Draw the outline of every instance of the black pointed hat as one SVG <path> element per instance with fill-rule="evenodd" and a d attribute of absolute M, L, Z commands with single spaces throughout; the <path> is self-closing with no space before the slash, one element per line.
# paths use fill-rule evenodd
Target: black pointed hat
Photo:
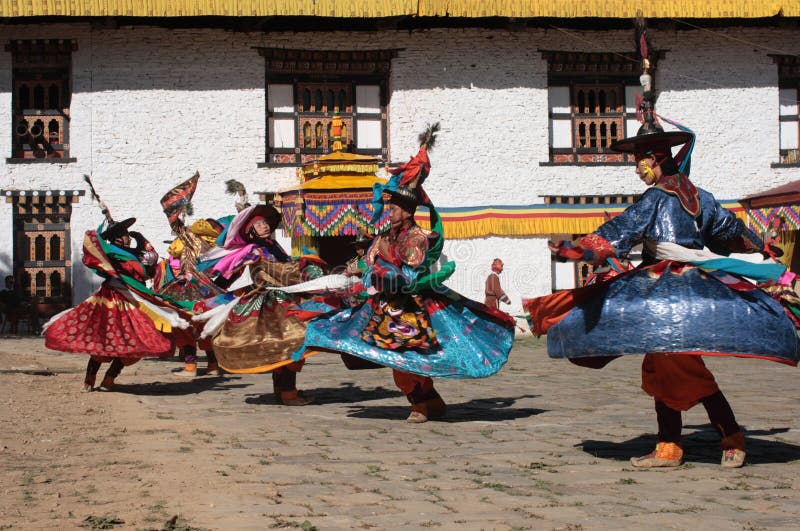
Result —
<path fill-rule="evenodd" d="M 645 122 L 639 129 L 635 136 L 630 137 L 616 141 L 610 145 L 610 149 L 618 152 L 627 153 L 648 153 L 654 151 L 669 151 L 669 148 L 687 143 L 693 138 L 692 133 L 684 131 L 673 131 L 665 132 L 662 127 L 654 122 Z"/>
<path fill-rule="evenodd" d="M 136 221 L 136 218 L 130 217 L 119 222 L 109 221 L 105 229 L 100 235 L 103 239 L 110 241 L 127 233 L 129 227 L 133 225 Z"/>

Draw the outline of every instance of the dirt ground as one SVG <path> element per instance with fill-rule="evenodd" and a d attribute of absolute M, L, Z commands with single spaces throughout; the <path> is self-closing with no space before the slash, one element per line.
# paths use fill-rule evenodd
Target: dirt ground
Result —
<path fill-rule="evenodd" d="M 188 381 L 170 375 L 179 360 L 146 360 L 124 370 L 115 391 L 80 392 L 86 356 L 48 351 L 39 337 L 0 339 L 0 406 L 3 412 L 0 439 L 0 529 L 305 529 L 610 529 L 615 528 L 796 529 L 800 520 L 800 497 L 797 493 L 800 451 L 797 369 L 757 360 L 713 360 L 709 361 L 748 433 L 750 463 L 740 470 L 721 469 L 716 436 L 699 410 L 686 415 L 686 464 L 673 471 L 636 471 L 627 463 L 630 456 L 648 453 L 654 444 L 652 403 L 638 388 L 638 358 L 618 360 L 602 371 L 585 370 L 546 357 L 541 341 L 527 340 L 516 345 L 509 363 L 496 377 L 475 381 L 443 381 L 436 384 L 450 406 L 447 420 L 417 426 L 403 422 L 409 408 L 386 370 L 347 371 L 334 355 L 312 357 L 298 381 L 319 403 L 303 408 L 280 407 L 271 399 L 269 375 L 204 376 Z"/>
<path fill-rule="evenodd" d="M 47 351 L 38 339 L 2 339 L 0 343 L 0 401 L 4 414 L 0 450 L 4 471 L 0 479 L 0 529 L 66 529 L 83 527 L 101 529 L 120 527 L 144 529 L 191 529 L 192 514 L 173 521 L 169 500 L 189 494 L 185 485 L 190 481 L 196 486 L 224 483 L 213 457 L 198 460 L 189 450 L 199 442 L 205 447 L 203 453 L 214 453 L 213 439 L 203 430 L 175 419 L 167 419 L 146 409 L 140 400 L 124 393 L 108 392 L 79 393 L 86 357 Z M 186 469 L 193 469 L 193 477 L 186 478 Z M 194 500 L 212 505 L 212 501 Z"/>

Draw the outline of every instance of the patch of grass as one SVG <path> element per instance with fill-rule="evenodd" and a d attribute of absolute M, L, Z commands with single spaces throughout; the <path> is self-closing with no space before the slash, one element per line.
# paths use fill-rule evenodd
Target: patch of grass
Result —
<path fill-rule="evenodd" d="M 444 501 L 445 500 L 438 492 L 439 489 L 434 487 L 428 487 L 424 489 L 422 489 L 422 490 L 432 497 L 438 502 L 440 503 Z"/>
<path fill-rule="evenodd" d="M 500 492 L 504 492 L 508 491 L 511 487 L 507 485 L 501 483 L 491 482 L 486 482 L 476 479 L 472 481 L 480 486 L 485 488 L 489 488 Z"/>
<path fill-rule="evenodd" d="M 300 529 L 303 531 L 317 531 L 317 528 L 310 521 L 306 520 L 301 523 L 298 523 L 293 521 L 285 520 L 280 517 L 276 517 L 274 523 L 269 526 L 271 528 L 293 528 Z"/>
<path fill-rule="evenodd" d="M 671 509 L 667 508 L 657 511 L 658 513 L 681 514 L 700 512 L 706 509 L 700 506 L 693 505 L 691 506 Z"/>
<path fill-rule="evenodd" d="M 152 512 L 163 511 L 166 507 L 167 503 L 163 500 L 159 500 L 153 505 L 148 507 L 148 509 Z"/>
<path fill-rule="evenodd" d="M 546 464 L 541 462 L 532 462 L 526 467 L 529 469 L 543 469 L 550 466 Z"/>
<path fill-rule="evenodd" d="M 100 516 L 90 515 L 85 518 L 81 527 L 85 527 L 93 530 L 100 530 L 111 529 L 126 522 L 117 517 L 108 515 L 104 516 Z"/>
<path fill-rule="evenodd" d="M 161 531 L 201 531 L 203 529 L 192 526 L 182 518 L 176 514 L 166 522 L 163 527 Z"/>
<path fill-rule="evenodd" d="M 188 453 L 192 452 L 193 449 L 190 447 L 182 446 L 177 450 L 181 453 Z"/>
<path fill-rule="evenodd" d="M 632 478 L 620 478 L 618 482 L 619 484 L 628 485 L 635 484 L 639 484 L 637 483 L 639 482 Z"/>
<path fill-rule="evenodd" d="M 720 488 L 720 490 L 743 490 L 748 491 L 753 489 L 749 484 L 744 481 L 739 481 L 732 485 L 726 485 Z"/>
<path fill-rule="evenodd" d="M 442 523 L 431 520 L 427 520 L 429 521 L 421 522 L 419 525 L 422 527 L 429 527 L 427 528 L 433 527 L 437 527 L 442 526 Z"/>

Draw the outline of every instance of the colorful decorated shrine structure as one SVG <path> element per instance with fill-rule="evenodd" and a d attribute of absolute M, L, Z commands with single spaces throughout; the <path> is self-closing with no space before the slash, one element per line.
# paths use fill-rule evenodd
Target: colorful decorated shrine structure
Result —
<path fill-rule="evenodd" d="M 784 251 L 781 261 L 794 273 L 800 273 L 800 253 L 797 248 L 798 231 L 800 231 L 800 179 L 781 186 L 747 196 L 740 201 L 746 210 L 748 227 L 766 240 L 771 240 Z"/>
<path fill-rule="evenodd" d="M 374 226 L 370 221 L 374 212 L 372 205 L 373 184 L 384 183 L 389 179 L 377 177 L 379 160 L 375 157 L 335 151 L 303 165 L 297 172 L 298 185 L 278 191 L 271 201 L 282 214 L 283 228 L 292 240 L 292 254 L 299 257 L 304 247 L 314 251 L 332 267 L 342 265 L 354 255 L 354 248 L 350 244 L 360 233 L 372 235 L 389 229 L 388 215 L 385 211 Z"/>

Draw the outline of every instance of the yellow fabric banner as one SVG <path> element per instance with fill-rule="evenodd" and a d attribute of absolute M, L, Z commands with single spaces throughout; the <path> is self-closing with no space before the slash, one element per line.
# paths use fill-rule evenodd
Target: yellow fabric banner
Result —
<path fill-rule="evenodd" d="M 648 18 L 684 17 L 689 18 L 753 18 L 770 17 L 780 14 L 787 16 L 800 16 L 800 0 L 584 0 L 579 2 L 572 0 L 314 0 L 174 0 L 0 0 L 0 17 L 63 16 L 121 16 L 154 17 L 209 16 L 308 16 L 354 18 L 364 17 L 371 18 L 398 16 L 441 16 L 474 18 L 483 17 L 569 17 L 634 18 L 639 10 Z"/>

